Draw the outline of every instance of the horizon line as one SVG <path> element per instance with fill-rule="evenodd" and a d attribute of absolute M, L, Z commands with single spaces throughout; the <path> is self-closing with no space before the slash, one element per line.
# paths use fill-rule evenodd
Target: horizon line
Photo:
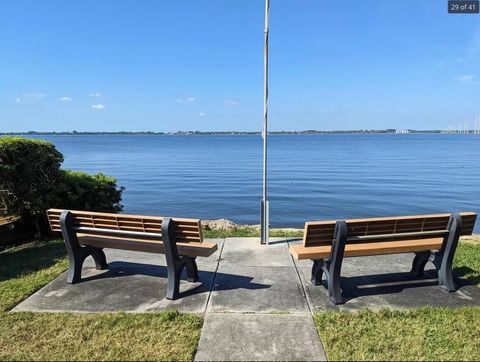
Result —
<path fill-rule="evenodd" d="M 0 132 L 0 135 L 34 135 L 57 134 L 134 134 L 172 135 L 179 134 L 253 134 L 262 134 L 262 131 L 250 131 L 246 130 L 242 131 L 236 130 L 211 130 L 207 131 L 191 130 L 163 131 L 153 131 L 149 130 L 129 131 L 78 131 L 74 130 L 70 131 L 32 131 L 14 131 Z M 309 134 L 344 133 L 454 133 L 475 132 L 475 129 L 467 130 L 463 130 L 459 132 L 455 130 L 437 129 L 402 129 L 389 128 L 385 129 L 349 129 L 327 130 L 315 130 L 311 129 L 303 130 L 288 130 L 268 131 L 268 134 Z"/>

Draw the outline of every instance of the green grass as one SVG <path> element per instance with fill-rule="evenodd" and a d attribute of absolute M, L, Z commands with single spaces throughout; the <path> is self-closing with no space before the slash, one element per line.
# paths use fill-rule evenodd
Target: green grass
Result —
<path fill-rule="evenodd" d="M 314 318 L 328 358 L 332 360 L 480 360 L 480 307 L 466 307 L 457 309 L 441 308 L 424 308 L 408 311 L 390 311 L 386 310 L 378 312 L 364 311 L 355 313 L 341 312 L 328 312 L 315 314 Z M 458 247 L 454 261 L 454 271 L 476 285 L 480 285 L 480 244 L 461 242 Z"/>
<path fill-rule="evenodd" d="M 62 241 L 53 241 L 45 243 L 32 243 L 13 248 L 0 252 L 0 312 L 7 311 L 36 291 L 54 279 L 60 274 L 67 269 L 67 264 L 65 247 Z"/>
<path fill-rule="evenodd" d="M 103 313 L 80 314 L 64 313 L 0 313 L 0 360 L 193 360 L 202 328 L 202 318 L 194 315 L 183 314 L 176 311 L 169 311 L 161 313 L 145 314 Z"/>
<path fill-rule="evenodd" d="M 260 237 L 260 233 L 259 229 L 253 227 L 245 226 L 241 226 L 232 231 L 216 230 L 203 230 L 204 238 L 216 238 L 239 237 Z M 295 238 L 303 236 L 303 230 L 277 229 L 271 229 L 269 233 L 270 237 L 280 237 Z"/>
<path fill-rule="evenodd" d="M 0 253 L 0 360 L 193 360 L 200 335 L 203 321 L 199 316 L 184 314 L 174 311 L 146 314 L 104 313 L 7 313 L 11 308 L 62 273 L 67 267 L 63 242 L 55 241 L 46 243 L 33 243 L 9 249 Z"/>
<path fill-rule="evenodd" d="M 474 307 L 457 309 L 437 308 L 424 308 L 408 311 L 394 311 L 384 310 L 379 312 L 363 311 L 354 313 L 338 312 L 328 312 L 315 314 L 314 318 L 327 355 L 328 360 L 480 360 L 480 308 Z"/>
<path fill-rule="evenodd" d="M 480 286 L 480 243 L 462 242 L 458 246 L 455 254 L 454 263 L 454 272 L 458 275 L 462 277 L 479 286 Z"/>
<path fill-rule="evenodd" d="M 103 313 L 5 313 L 10 309 L 64 271 L 67 267 L 64 246 L 60 240 L 51 242 L 28 244 L 0 252 L 0 360 L 192 360 L 200 337 L 202 322 L 200 317 L 172 311 L 147 314 Z M 430 360 L 434 359 L 451 360 L 480 360 L 480 308 L 423 308 L 409 311 L 363 311 L 358 313 L 328 312 L 315 314 L 315 322 L 330 360 Z M 455 272 L 480 286 L 480 244 L 462 242 L 458 248 L 455 259 Z M 258 236 L 258 232 L 249 228 L 240 229 L 234 232 L 206 231 L 204 237 Z M 301 232 L 281 230 L 281 236 L 293 237 L 301 236 Z"/>

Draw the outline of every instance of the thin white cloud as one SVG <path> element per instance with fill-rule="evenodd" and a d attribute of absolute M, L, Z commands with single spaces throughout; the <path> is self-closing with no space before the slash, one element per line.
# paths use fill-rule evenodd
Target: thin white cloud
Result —
<path fill-rule="evenodd" d="M 91 92 L 90 97 L 102 98 L 105 96 L 101 93 L 97 92 L 93 93 L 92 94 Z"/>
<path fill-rule="evenodd" d="M 64 102 L 68 102 L 72 101 L 72 98 L 67 96 L 63 96 L 59 98 L 60 100 Z"/>
<path fill-rule="evenodd" d="M 40 100 L 41 99 L 46 98 L 48 95 L 44 93 L 38 92 L 32 92 L 30 93 L 25 93 L 21 95 L 16 97 L 15 101 L 18 103 L 34 103 Z"/>
<path fill-rule="evenodd" d="M 92 104 L 91 107 L 92 108 L 97 110 L 101 110 L 106 108 L 106 106 L 102 104 Z"/>
<path fill-rule="evenodd" d="M 234 106 L 239 105 L 239 101 L 230 99 L 226 99 L 228 100 L 224 100 L 223 103 L 225 105 Z"/>
<path fill-rule="evenodd" d="M 477 78 L 476 77 L 475 75 L 468 74 L 464 74 L 466 75 L 459 76 L 454 78 L 456 81 L 464 83 L 468 83 L 473 81 Z"/>
<path fill-rule="evenodd" d="M 201 112 L 197 115 L 200 117 L 204 117 L 208 115 L 204 112 Z"/>
<path fill-rule="evenodd" d="M 191 96 L 190 97 L 182 98 L 180 98 L 176 99 L 176 102 L 179 103 L 189 102 L 193 102 L 195 101 L 195 97 Z"/>

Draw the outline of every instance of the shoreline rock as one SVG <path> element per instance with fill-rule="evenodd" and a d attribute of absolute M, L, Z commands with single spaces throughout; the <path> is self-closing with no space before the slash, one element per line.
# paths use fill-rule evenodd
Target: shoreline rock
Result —
<path fill-rule="evenodd" d="M 237 229 L 238 225 L 231 221 L 226 219 L 217 219 L 215 220 L 202 220 L 201 222 L 204 229 L 209 230 L 229 231 L 233 231 Z"/>

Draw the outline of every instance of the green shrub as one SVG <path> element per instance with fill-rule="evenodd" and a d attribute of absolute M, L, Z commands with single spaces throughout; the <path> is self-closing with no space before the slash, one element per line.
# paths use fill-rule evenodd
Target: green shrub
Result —
<path fill-rule="evenodd" d="M 55 197 L 55 190 L 61 177 L 60 165 L 63 161 L 63 155 L 49 142 L 18 137 L 1 137 L 0 142 L 0 189 L 5 193 L 4 202 L 9 213 L 19 215 L 36 220 L 40 214 L 44 214 L 45 210 L 51 205 Z"/>
<path fill-rule="evenodd" d="M 0 187 L 5 205 L 8 213 L 22 216 L 23 220 L 35 224 L 38 235 L 45 231 L 46 221 L 45 211 L 50 207 L 88 210 L 93 211 L 118 212 L 123 208 L 120 203 L 124 187 L 117 187 L 117 179 L 101 174 L 92 175 L 82 172 L 60 170 L 60 166 L 63 161 L 63 156 L 52 143 L 46 141 L 19 137 L 0 137 Z"/>
<path fill-rule="evenodd" d="M 57 195 L 55 203 L 55 208 L 109 212 L 120 212 L 123 206 L 120 204 L 122 192 L 124 187 L 117 188 L 117 180 L 113 177 L 107 176 L 102 173 L 91 175 L 84 172 L 74 171 L 66 171 L 62 170 L 61 184 L 57 191 Z"/>

